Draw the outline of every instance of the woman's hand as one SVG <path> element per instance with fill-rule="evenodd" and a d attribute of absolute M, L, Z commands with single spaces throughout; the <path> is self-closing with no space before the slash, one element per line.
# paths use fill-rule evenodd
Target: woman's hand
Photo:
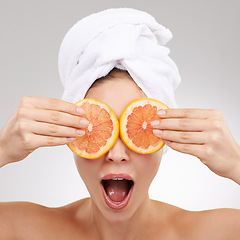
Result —
<path fill-rule="evenodd" d="M 187 109 L 167 109 L 164 111 L 159 111 L 159 115 L 162 119 L 158 122 L 154 121 L 152 125 L 155 129 L 154 131 L 155 135 L 163 139 L 169 147 L 180 152 L 190 154 L 199 158 L 203 163 L 207 165 L 210 170 L 221 176 L 229 178 L 239 183 L 240 185 L 240 146 L 236 143 L 229 130 L 221 112 L 217 110 Z"/>
<path fill-rule="evenodd" d="M 39 147 L 63 145 L 75 140 L 75 138 L 84 134 L 84 128 L 86 128 L 88 124 L 87 120 L 82 117 L 84 113 L 82 109 L 71 103 L 56 99 L 33 97 L 23 97 L 18 107 L 0 132 L 0 165 L 2 166 L 8 163 L 19 161 L 27 157 L 32 152 Z"/>

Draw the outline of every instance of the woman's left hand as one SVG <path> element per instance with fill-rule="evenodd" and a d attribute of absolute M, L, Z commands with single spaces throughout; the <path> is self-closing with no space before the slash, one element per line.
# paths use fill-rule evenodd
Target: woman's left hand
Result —
<path fill-rule="evenodd" d="M 177 151 L 184 153 L 190 154 L 197 157 L 212 171 L 221 176 L 229 178 L 240 184 L 240 146 L 235 141 L 229 130 L 227 125 L 221 112 L 217 110 L 193 109 L 167 109 L 159 111 L 160 121 L 155 121 L 151 124 L 154 128 L 154 134 L 164 140 L 168 146 Z"/>

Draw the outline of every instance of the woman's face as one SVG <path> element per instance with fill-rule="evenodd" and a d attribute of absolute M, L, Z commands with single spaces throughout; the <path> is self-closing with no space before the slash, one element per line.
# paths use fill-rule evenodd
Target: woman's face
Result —
<path fill-rule="evenodd" d="M 90 160 L 81 157 L 74 154 L 76 165 L 79 173 L 86 185 L 92 199 L 93 207 L 103 215 L 107 219 L 111 221 L 124 221 L 131 218 L 132 215 L 145 203 L 149 200 L 148 195 L 148 190 L 150 185 L 158 170 L 162 155 L 162 150 L 156 153 L 143 155 L 132 151 L 119 138 L 115 144 L 106 154 L 99 158 Z M 123 74 L 114 79 L 105 80 L 90 89 L 85 98 L 93 98 L 103 102 L 112 108 L 118 118 L 119 118 L 126 105 L 131 101 L 138 98 L 144 98 L 146 96 L 130 77 Z M 118 209 L 116 204 L 107 204 L 104 192 L 111 193 L 117 197 L 124 189 L 125 184 L 121 185 L 121 178 L 128 178 L 132 179 L 134 183 L 128 197 L 129 201 L 125 201 Z M 102 182 L 102 178 L 116 178 L 113 181 L 116 186 L 108 187 L 108 190 L 105 191 Z"/>

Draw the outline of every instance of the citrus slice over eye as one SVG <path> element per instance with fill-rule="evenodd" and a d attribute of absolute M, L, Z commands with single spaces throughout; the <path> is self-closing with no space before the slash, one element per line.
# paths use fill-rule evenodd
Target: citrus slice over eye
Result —
<path fill-rule="evenodd" d="M 101 102 L 94 99 L 84 99 L 77 102 L 76 104 L 81 107 L 84 111 L 83 117 L 89 121 L 89 126 L 85 129 L 85 134 L 81 137 L 79 137 L 74 141 L 66 145 L 76 154 L 84 158 L 91 159 L 98 158 L 108 152 L 110 148 L 114 145 L 119 135 L 119 123 L 117 118 L 115 114 L 111 108 L 104 103 Z"/>
<path fill-rule="evenodd" d="M 120 117 L 120 136 L 123 142 L 132 150 L 138 153 L 145 154 L 153 153 L 159 151 L 165 144 L 163 140 L 153 134 L 153 129 L 150 123 L 155 120 L 160 120 L 160 117 L 156 114 L 159 110 L 169 108 L 164 104 L 158 100 L 147 98 L 141 98 L 131 101 L 126 107 L 122 113 Z"/>

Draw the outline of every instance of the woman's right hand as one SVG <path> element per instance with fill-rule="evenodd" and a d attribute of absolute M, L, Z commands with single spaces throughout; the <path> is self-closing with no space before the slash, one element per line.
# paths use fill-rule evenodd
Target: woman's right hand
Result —
<path fill-rule="evenodd" d="M 88 121 L 83 118 L 84 111 L 75 104 L 56 99 L 35 97 L 25 97 L 21 99 L 18 107 L 0 132 L 0 166 L 13 162 L 19 161 L 25 158 L 36 149 L 40 147 L 63 145 L 72 142 L 77 137 L 84 135 L 84 130 L 88 125 Z"/>

